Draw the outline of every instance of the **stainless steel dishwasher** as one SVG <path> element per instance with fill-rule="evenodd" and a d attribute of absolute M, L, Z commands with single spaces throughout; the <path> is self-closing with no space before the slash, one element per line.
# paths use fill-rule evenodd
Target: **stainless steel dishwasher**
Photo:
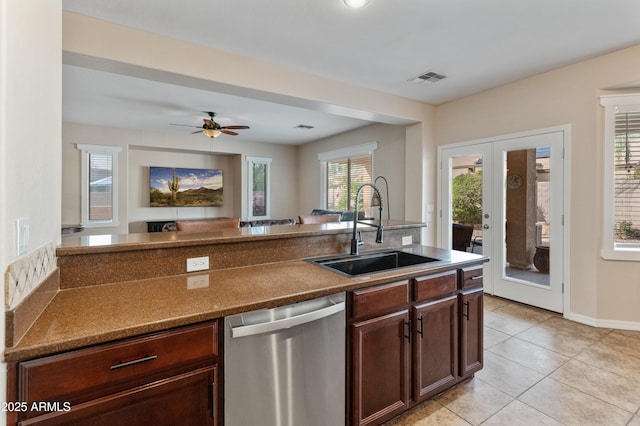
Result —
<path fill-rule="evenodd" d="M 336 426 L 345 424 L 345 293 L 340 293 L 291 305 L 239 314 L 225 318 L 225 410 L 224 417 L 226 426 Z"/>

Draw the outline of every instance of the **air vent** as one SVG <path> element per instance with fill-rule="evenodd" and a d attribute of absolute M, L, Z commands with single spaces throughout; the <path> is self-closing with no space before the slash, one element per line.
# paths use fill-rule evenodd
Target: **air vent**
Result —
<path fill-rule="evenodd" d="M 429 71 L 423 74 L 408 80 L 410 82 L 416 84 L 430 83 L 432 84 L 442 80 L 447 77 L 441 74 Z"/>
<path fill-rule="evenodd" d="M 314 126 L 308 125 L 300 124 L 294 127 L 295 128 L 300 129 L 304 129 L 309 130 L 314 128 Z"/>

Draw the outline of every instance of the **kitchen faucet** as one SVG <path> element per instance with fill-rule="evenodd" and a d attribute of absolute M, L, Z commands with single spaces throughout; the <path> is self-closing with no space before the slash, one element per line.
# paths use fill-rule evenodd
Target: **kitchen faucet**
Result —
<path fill-rule="evenodd" d="M 351 246 L 350 255 L 358 255 L 358 247 L 363 244 L 360 234 L 357 231 L 357 224 L 359 223 L 370 226 L 377 226 L 372 224 L 358 220 L 358 200 L 360 193 L 364 187 L 368 186 L 372 188 L 380 201 L 379 210 L 379 217 L 375 242 L 381 244 L 383 241 L 383 231 L 382 218 L 383 202 L 381 194 L 377 187 L 369 183 L 365 183 L 358 188 L 355 198 L 355 207 L 353 227 L 353 233 L 351 241 Z"/>

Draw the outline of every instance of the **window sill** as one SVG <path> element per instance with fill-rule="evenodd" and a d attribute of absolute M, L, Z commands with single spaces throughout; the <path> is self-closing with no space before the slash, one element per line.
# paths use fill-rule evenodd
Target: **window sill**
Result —
<path fill-rule="evenodd" d="M 626 247 L 624 248 L 618 247 L 611 249 L 601 249 L 601 257 L 606 260 L 636 261 L 640 261 L 640 245 L 635 244 L 630 247 Z"/>
<path fill-rule="evenodd" d="M 87 223 L 82 225 L 85 229 L 92 228 L 99 228 L 114 227 L 118 227 L 120 222 L 116 221 L 111 221 L 109 222 L 95 222 Z"/>

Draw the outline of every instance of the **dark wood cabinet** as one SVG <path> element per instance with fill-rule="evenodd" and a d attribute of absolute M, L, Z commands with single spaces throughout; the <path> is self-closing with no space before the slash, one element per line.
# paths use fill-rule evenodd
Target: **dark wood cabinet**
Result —
<path fill-rule="evenodd" d="M 458 308 L 457 297 L 453 295 L 446 298 L 423 304 L 414 307 L 414 318 L 416 318 L 414 353 L 414 397 L 417 403 L 433 396 L 456 383 L 458 372 Z"/>
<path fill-rule="evenodd" d="M 459 296 L 460 326 L 460 370 L 459 374 L 462 379 L 470 377 L 477 371 L 481 370 L 483 363 L 483 270 L 481 265 L 459 269 L 460 292 Z"/>
<path fill-rule="evenodd" d="M 459 295 L 460 325 L 460 377 L 465 379 L 481 369 L 483 364 L 483 289 L 480 288 L 464 292 Z"/>
<path fill-rule="evenodd" d="M 363 425 L 380 424 L 394 417 L 407 409 L 410 398 L 410 386 L 411 326 L 408 307 L 409 297 L 409 282 L 405 280 L 349 292 L 348 314 L 348 326 L 349 334 L 347 379 L 351 384 L 347 406 L 351 424 Z"/>
<path fill-rule="evenodd" d="M 168 425 L 183 424 L 216 425 L 220 412 L 218 340 L 218 325 L 216 321 L 147 335 L 23 362 L 17 365 L 17 400 L 30 409 L 18 414 L 17 425 Z"/>
<path fill-rule="evenodd" d="M 410 360 L 409 323 L 409 311 L 404 310 L 351 324 L 351 340 L 354 344 L 352 357 L 354 366 L 353 377 L 353 415 L 352 423 L 361 425 L 378 424 L 394 417 L 407 409 L 410 397 L 410 389 L 409 364 Z"/>
<path fill-rule="evenodd" d="M 118 426 L 141 425 L 161 425 L 172 426 L 177 424 L 200 425 L 214 425 L 213 406 L 213 385 L 216 372 L 214 366 L 190 372 L 131 389 L 74 406 L 68 412 L 62 411 L 53 412 L 20 422 L 20 426 L 34 425 L 45 426 L 71 425 L 76 426 Z"/>
<path fill-rule="evenodd" d="M 482 265 L 476 265 L 465 269 L 445 271 L 404 281 L 357 290 L 349 293 L 348 314 L 349 337 L 348 344 L 348 425 L 380 425 L 410 408 L 470 377 L 482 367 L 482 336 L 483 330 L 482 293 Z"/>

